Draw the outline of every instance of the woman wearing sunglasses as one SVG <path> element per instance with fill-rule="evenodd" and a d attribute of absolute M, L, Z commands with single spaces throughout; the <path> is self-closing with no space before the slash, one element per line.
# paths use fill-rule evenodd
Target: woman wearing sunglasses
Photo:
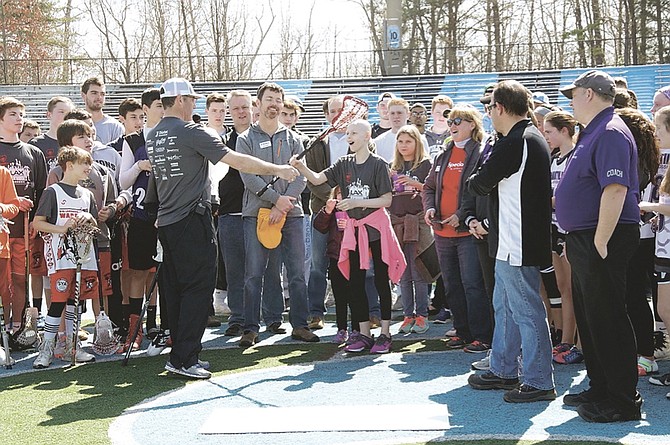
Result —
<path fill-rule="evenodd" d="M 455 106 L 449 114 L 448 123 L 452 137 L 446 147 L 436 158 L 425 183 L 423 201 L 426 223 L 433 227 L 440 268 L 445 281 L 449 306 L 454 316 L 454 327 L 457 334 L 446 343 L 449 349 L 463 349 L 467 352 L 477 353 L 489 351 L 492 338 L 492 320 L 489 301 L 485 289 L 476 247 L 465 221 L 468 216 L 474 216 L 474 197 L 467 192 L 465 181 L 475 171 L 480 155 L 480 146 L 484 136 L 481 114 L 473 106 Z"/>

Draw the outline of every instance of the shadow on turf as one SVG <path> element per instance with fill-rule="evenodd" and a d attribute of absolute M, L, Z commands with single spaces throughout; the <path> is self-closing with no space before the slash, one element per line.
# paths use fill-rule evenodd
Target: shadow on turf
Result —
<path fill-rule="evenodd" d="M 187 380 L 167 374 L 163 368 L 168 356 L 164 355 L 156 357 L 143 357 L 133 358 L 128 367 L 122 367 L 119 361 L 83 365 L 70 369 L 53 369 L 7 377 L 0 380 L 0 390 L 17 390 L 30 387 L 37 391 L 44 391 L 47 398 L 49 391 L 72 391 L 79 400 L 55 406 L 47 411 L 50 419 L 39 424 L 43 426 L 61 425 L 80 420 L 116 418 L 126 409 L 135 405 L 148 398 L 154 397 L 165 392 L 186 386 Z M 204 351 L 202 357 L 211 362 L 211 370 L 216 374 L 223 374 L 270 366 L 291 365 L 328 359 L 336 352 L 337 346 L 329 344 L 313 345 L 307 347 L 294 344 L 244 350 L 234 349 Z"/>

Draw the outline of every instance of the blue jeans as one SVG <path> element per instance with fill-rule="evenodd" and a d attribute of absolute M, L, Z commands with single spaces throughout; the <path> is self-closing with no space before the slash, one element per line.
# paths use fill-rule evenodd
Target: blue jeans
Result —
<path fill-rule="evenodd" d="M 375 316 L 381 319 L 381 312 L 380 297 L 376 287 L 375 280 L 374 265 L 371 257 L 369 268 L 366 273 L 365 278 L 365 289 L 366 295 L 368 302 L 368 306 L 369 316 L 371 317 Z"/>
<path fill-rule="evenodd" d="M 305 257 L 304 266 L 305 280 L 307 284 L 309 279 L 310 274 L 312 253 L 312 246 L 311 248 L 312 240 L 312 234 L 311 217 L 304 216 L 303 219 L 303 225 L 305 244 Z"/>
<path fill-rule="evenodd" d="M 407 261 L 407 266 L 400 280 L 400 287 L 404 316 L 409 317 L 414 315 L 428 317 L 428 305 L 431 283 L 427 283 L 417 270 L 415 260 L 417 243 L 413 242 L 408 242 L 403 245 L 403 252 Z"/>
<path fill-rule="evenodd" d="M 242 215 L 221 215 L 219 218 L 218 229 L 220 248 L 226 270 L 226 278 L 228 283 L 227 298 L 231 313 L 228 320 L 229 325 L 237 324 L 241 326 L 245 325 L 244 306 L 245 260 L 245 242 Z M 282 320 L 283 304 L 283 296 L 280 282 L 277 271 L 279 267 L 276 258 L 281 256 L 273 252 L 268 262 L 268 267 L 264 276 L 262 305 L 263 319 L 267 325 Z"/>
<path fill-rule="evenodd" d="M 313 224 L 311 227 L 311 267 L 309 273 L 308 286 L 309 312 L 311 316 L 315 316 L 322 317 L 326 311 L 325 304 L 325 298 L 327 286 L 326 277 L 326 272 L 328 268 L 329 259 L 326 255 L 326 249 L 328 238 L 328 234 L 324 234 L 313 228 Z M 316 215 L 312 215 L 310 219 L 312 222 Z"/>
<path fill-rule="evenodd" d="M 304 277 L 304 259 L 305 251 L 303 225 L 303 217 L 288 217 L 282 229 L 282 239 L 280 245 L 275 249 L 267 249 L 259 242 L 256 234 L 257 218 L 253 217 L 244 217 L 243 220 L 246 254 L 245 269 L 246 267 L 244 294 L 245 310 L 245 330 L 258 332 L 260 325 L 259 316 L 261 305 L 261 295 L 263 287 L 263 276 L 268 268 L 276 267 L 271 260 L 277 260 L 277 255 L 271 255 L 273 250 L 281 249 L 281 256 L 286 267 L 289 281 L 289 293 L 291 304 L 289 320 L 293 328 L 306 327 L 308 314 L 307 301 L 307 288 Z M 280 283 L 278 266 L 276 276 Z"/>
<path fill-rule="evenodd" d="M 242 215 L 219 215 L 218 230 L 220 249 L 225 266 L 227 285 L 227 298 L 231 313 L 228 320 L 229 325 L 244 325 L 244 300 L 245 248 L 242 219 Z"/>
<path fill-rule="evenodd" d="M 546 311 L 540 295 L 540 273 L 538 267 L 524 266 L 512 266 L 506 261 L 496 260 L 494 294 L 493 301 L 495 317 L 495 326 L 491 357 L 491 372 L 500 378 L 509 379 L 517 378 L 519 374 L 518 357 L 523 352 L 523 383 L 538 389 L 546 390 L 554 388 L 552 361 L 552 348 Z"/>
<path fill-rule="evenodd" d="M 442 274 L 445 284 L 448 306 L 454 317 L 454 326 L 458 335 L 468 342 L 475 340 L 490 344 L 492 337 L 492 325 L 490 317 L 490 304 L 485 289 L 478 254 L 472 236 L 458 237 L 444 237 L 435 235 L 435 244 Z"/>
<path fill-rule="evenodd" d="M 279 248 L 269 250 L 268 262 L 267 267 L 263 276 L 262 287 L 262 304 L 261 308 L 263 321 L 268 326 L 275 322 L 283 322 L 282 314 L 284 309 L 284 293 L 282 279 L 282 253 Z"/>

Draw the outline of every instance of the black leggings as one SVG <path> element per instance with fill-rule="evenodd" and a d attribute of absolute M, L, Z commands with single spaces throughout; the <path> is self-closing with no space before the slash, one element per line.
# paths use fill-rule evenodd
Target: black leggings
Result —
<path fill-rule="evenodd" d="M 353 311 L 351 307 L 351 293 L 349 283 L 338 268 L 338 259 L 330 258 L 328 273 L 335 302 L 336 314 L 336 322 L 338 330 L 347 330 L 347 316 L 349 308 Z M 352 323 L 352 329 L 359 331 L 358 323 Z"/>
<path fill-rule="evenodd" d="M 358 322 L 369 321 L 369 309 L 365 287 L 365 280 L 366 270 L 360 268 L 360 261 L 359 248 L 358 245 L 355 251 L 350 251 L 350 278 L 349 283 L 351 290 L 351 300 L 352 322 Z M 382 261 L 381 250 L 381 242 L 378 240 L 369 243 L 372 255 L 374 270 L 374 277 L 375 287 L 379 295 L 381 310 L 381 320 L 391 320 L 391 293 L 388 272 L 388 266 Z"/>

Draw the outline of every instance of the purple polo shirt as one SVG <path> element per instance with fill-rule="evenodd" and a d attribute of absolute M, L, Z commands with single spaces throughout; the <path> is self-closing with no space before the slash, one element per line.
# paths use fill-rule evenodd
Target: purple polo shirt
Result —
<path fill-rule="evenodd" d="M 580 133 L 575 150 L 555 191 L 556 203 L 556 214 L 559 225 L 568 232 L 596 228 L 598 221 L 600 202 L 603 189 L 610 184 L 621 184 L 628 188 L 622 212 L 618 223 L 638 224 L 640 219 L 638 203 L 639 199 L 637 164 L 637 148 L 632 134 L 621 118 L 614 112 L 614 107 L 609 107 L 598 114 Z"/>

